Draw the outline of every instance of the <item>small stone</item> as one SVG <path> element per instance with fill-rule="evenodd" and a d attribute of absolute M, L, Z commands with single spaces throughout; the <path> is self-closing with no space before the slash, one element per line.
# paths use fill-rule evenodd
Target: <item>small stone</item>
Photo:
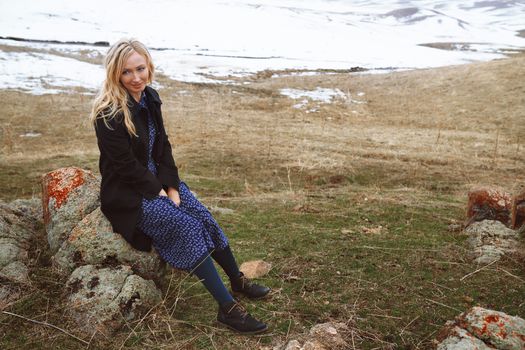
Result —
<path fill-rule="evenodd" d="M 348 345 L 341 335 L 339 330 L 347 330 L 347 326 L 343 323 L 329 323 L 318 324 L 312 327 L 309 332 L 309 338 L 314 344 L 318 344 L 329 349 L 345 349 Z"/>
<path fill-rule="evenodd" d="M 460 232 L 462 229 L 463 228 L 462 225 L 458 224 L 450 224 L 449 226 L 448 224 L 447 230 L 450 232 Z"/>
<path fill-rule="evenodd" d="M 297 340 L 290 340 L 287 344 L 284 350 L 301 350 L 301 345 L 299 341 Z"/>
<path fill-rule="evenodd" d="M 240 271 L 243 272 L 246 277 L 251 278 L 257 278 L 266 275 L 271 269 L 272 265 L 262 260 L 256 260 L 252 261 L 244 262 L 240 267 Z"/>
<path fill-rule="evenodd" d="M 307 341 L 306 341 L 301 349 L 302 350 L 326 350 L 331 349 L 326 347 L 325 346 L 316 340 L 309 340 Z"/>
<path fill-rule="evenodd" d="M 211 213 L 216 214 L 226 215 L 230 215 L 234 213 L 234 210 L 229 208 L 224 208 L 216 206 L 211 206 L 208 208 Z"/>
<path fill-rule="evenodd" d="M 383 230 L 383 226 L 379 225 L 374 227 L 369 227 L 363 226 L 361 227 L 361 231 L 366 234 L 371 234 L 375 235 L 377 234 L 381 234 Z"/>

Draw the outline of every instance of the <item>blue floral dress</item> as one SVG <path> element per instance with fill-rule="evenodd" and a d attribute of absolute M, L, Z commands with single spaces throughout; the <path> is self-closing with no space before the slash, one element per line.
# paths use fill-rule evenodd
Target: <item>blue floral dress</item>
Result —
<path fill-rule="evenodd" d="M 179 188 L 179 194 L 182 201 L 178 207 L 169 197 L 159 196 L 152 199 L 142 199 L 142 214 L 137 226 L 152 239 L 154 247 L 162 258 L 173 267 L 184 270 L 191 270 L 206 256 L 215 249 L 221 250 L 227 247 L 229 243 L 222 230 L 205 206 L 198 201 L 185 183 L 181 181 Z M 156 132 L 154 121 L 148 109 L 149 144 L 148 149 L 148 169 L 157 176 L 157 170 L 152 157 L 152 153 Z M 140 102 L 141 107 L 147 109 L 146 97 L 143 92 Z"/>

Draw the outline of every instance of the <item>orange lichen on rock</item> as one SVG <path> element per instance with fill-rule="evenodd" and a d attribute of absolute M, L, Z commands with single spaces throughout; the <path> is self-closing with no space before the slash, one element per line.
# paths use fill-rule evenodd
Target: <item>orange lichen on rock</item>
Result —
<path fill-rule="evenodd" d="M 468 196 L 467 217 L 466 226 L 476 221 L 489 220 L 497 220 L 501 222 L 506 226 L 510 226 L 511 222 L 511 218 L 512 196 L 508 193 L 500 189 L 494 188 L 478 188 L 470 191 Z"/>
<path fill-rule="evenodd" d="M 49 220 L 49 202 L 52 197 L 54 200 L 54 208 L 56 209 L 60 208 L 63 203 L 66 202 L 71 191 L 85 183 L 84 175 L 88 174 L 84 170 L 74 167 L 69 167 L 67 168 L 61 168 L 44 175 L 42 181 L 42 198 L 44 222 L 47 223 Z"/>

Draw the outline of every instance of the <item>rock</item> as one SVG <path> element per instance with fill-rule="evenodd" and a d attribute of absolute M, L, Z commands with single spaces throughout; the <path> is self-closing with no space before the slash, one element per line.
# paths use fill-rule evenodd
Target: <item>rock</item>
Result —
<path fill-rule="evenodd" d="M 464 232 L 469 235 L 468 241 L 470 245 L 474 250 L 475 262 L 482 264 L 493 262 L 494 260 L 498 260 L 506 253 L 516 251 L 518 244 L 518 233 L 513 230 L 506 227 L 501 222 L 493 220 L 485 220 L 480 222 L 476 222 L 467 227 Z"/>
<path fill-rule="evenodd" d="M 437 350 L 469 350 L 473 349 L 484 350 L 488 350 L 493 349 L 485 344 L 484 342 L 476 338 L 469 333 L 465 330 L 454 325 L 451 329 L 447 330 L 448 333 L 445 339 L 437 345 Z"/>
<path fill-rule="evenodd" d="M 301 350 L 326 350 L 331 349 L 324 346 L 319 342 L 315 340 L 313 341 L 307 340 L 304 344 L 300 349 Z"/>
<path fill-rule="evenodd" d="M 512 228 L 517 229 L 521 228 L 525 223 L 525 191 L 524 191 L 513 197 L 512 202 L 512 210 L 511 214 L 512 220 Z"/>
<path fill-rule="evenodd" d="M 489 349 L 518 350 L 525 349 L 525 321 L 521 318 L 508 315 L 504 313 L 479 307 L 474 307 L 460 315 L 453 321 L 449 321 L 439 335 L 437 349 L 442 350 L 478 349 L 483 350 Z"/>
<path fill-rule="evenodd" d="M 464 227 L 460 224 L 449 224 L 447 228 L 448 231 L 451 232 L 460 232 L 463 228 Z"/>
<path fill-rule="evenodd" d="M 251 278 L 257 278 L 265 275 L 269 272 L 271 268 L 271 264 L 266 262 L 262 260 L 255 260 L 251 261 L 245 262 L 240 266 L 240 271 L 242 271 L 246 277 Z"/>
<path fill-rule="evenodd" d="M 121 235 L 113 232 L 111 225 L 98 207 L 85 217 L 72 229 L 68 237 L 62 244 L 59 250 L 53 257 L 53 264 L 64 272 L 70 273 L 76 268 L 83 265 L 99 265 L 106 266 L 129 265 L 135 273 L 144 278 L 158 280 L 163 275 L 165 265 L 158 254 L 153 250 L 149 253 L 139 251 L 130 246 Z"/>
<path fill-rule="evenodd" d="M 42 181 L 42 197 L 43 217 L 49 244 L 52 253 L 56 252 L 68 236 L 72 228 L 76 226 L 79 221 L 94 210 L 100 205 L 99 195 L 100 187 L 98 178 L 94 176 L 91 172 L 75 167 L 68 167 L 55 170 L 43 176 Z"/>
<path fill-rule="evenodd" d="M 304 342 L 302 346 L 299 340 L 291 340 L 284 346 L 278 346 L 277 349 L 290 350 L 328 350 L 347 349 L 349 346 L 347 342 L 343 339 L 342 333 L 348 331 L 348 327 L 343 323 L 332 323 L 328 323 L 318 324 L 313 326 L 305 337 L 302 337 Z"/>
<path fill-rule="evenodd" d="M 301 345 L 299 341 L 297 340 L 292 340 L 290 341 L 289 341 L 284 349 L 285 350 L 299 350 L 301 349 Z"/>
<path fill-rule="evenodd" d="M 224 208 L 216 206 L 212 206 L 208 207 L 209 211 L 213 214 L 229 215 L 234 213 L 234 210 L 229 208 Z"/>
<path fill-rule="evenodd" d="M 467 221 L 465 227 L 476 221 L 489 220 L 496 220 L 501 222 L 508 227 L 511 223 L 510 213 L 511 215 L 512 198 L 510 194 L 498 188 L 478 188 L 470 191 L 468 195 L 467 216 Z"/>
<path fill-rule="evenodd" d="M 130 266 L 122 266 L 107 268 L 98 268 L 92 265 L 86 265 L 78 268 L 72 273 L 66 285 L 71 292 L 67 301 L 67 310 L 83 332 L 89 335 L 98 330 L 106 335 L 111 335 L 125 323 L 135 319 L 161 301 L 161 293 L 152 281 L 147 281 L 134 274 Z"/>
<path fill-rule="evenodd" d="M 0 277 L 14 282 L 23 283 L 29 283 L 28 270 L 27 266 L 28 262 L 28 252 L 30 240 L 35 232 L 36 224 L 22 209 L 18 209 L 13 205 L 0 202 Z"/>
<path fill-rule="evenodd" d="M 525 349 L 525 320 L 519 317 L 510 316 L 504 313 L 479 307 L 474 307 L 460 316 L 458 322 L 461 327 L 477 338 L 499 349 L 518 350 Z"/>
<path fill-rule="evenodd" d="M 343 339 L 340 333 L 341 330 L 347 330 L 347 326 L 343 323 L 325 323 L 321 324 L 314 325 L 310 330 L 309 335 L 312 340 L 314 340 L 323 346 L 329 349 L 343 349 L 348 346 L 347 342 Z"/>
<path fill-rule="evenodd" d="M 18 210 L 22 212 L 25 217 L 33 221 L 33 223 L 42 223 L 43 213 L 42 202 L 40 198 L 32 198 L 30 199 L 16 199 L 9 203 L 11 207 Z"/>

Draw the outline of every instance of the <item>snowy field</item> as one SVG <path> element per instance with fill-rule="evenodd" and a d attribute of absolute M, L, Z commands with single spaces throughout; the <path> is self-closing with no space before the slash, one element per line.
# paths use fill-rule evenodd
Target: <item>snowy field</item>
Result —
<path fill-rule="evenodd" d="M 107 47 L 84 44 L 40 43 L 7 39 L 12 37 L 32 40 L 87 43 L 104 42 L 112 43 L 122 37 L 137 37 L 150 47 L 158 71 L 174 79 L 191 82 L 229 82 L 228 77 L 249 75 L 262 70 L 300 69 L 305 70 L 366 68 L 373 72 L 442 66 L 501 58 L 507 52 L 525 47 L 525 38 L 518 36 L 518 31 L 525 29 L 525 0 L 485 1 L 400 0 L 396 1 L 345 0 L 198 0 L 147 0 L 84 1 L 49 0 L 41 1 L 19 0 L 15 2 L 0 0 L 0 53 L 0 88 L 17 89 L 37 94 L 63 92 L 79 86 L 89 92 L 98 88 L 103 78 L 103 69 L 99 62 Z"/>

